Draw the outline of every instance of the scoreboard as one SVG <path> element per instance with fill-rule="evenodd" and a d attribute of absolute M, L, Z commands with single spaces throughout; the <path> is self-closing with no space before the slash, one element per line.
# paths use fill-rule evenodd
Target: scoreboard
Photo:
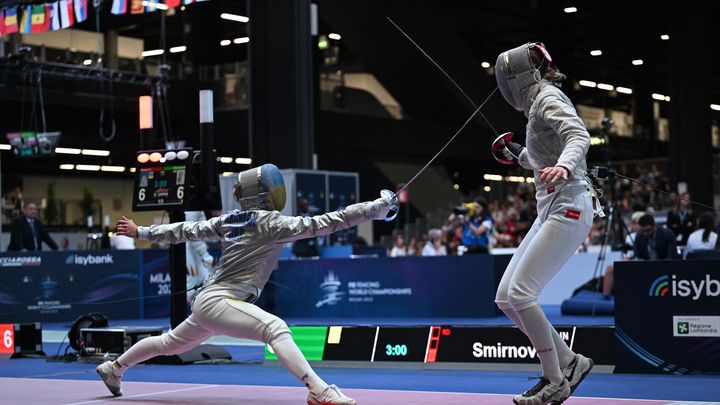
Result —
<path fill-rule="evenodd" d="M 133 211 L 161 210 L 171 208 L 184 208 L 189 192 L 189 184 L 191 157 L 194 152 L 190 149 L 183 149 L 179 150 L 168 150 L 142 151 L 138 152 L 134 188 Z"/>
<path fill-rule="evenodd" d="M 303 353 L 312 353 L 313 360 L 334 361 L 388 362 L 434 363 L 538 363 L 537 354 L 526 336 L 515 327 L 505 326 L 416 326 L 406 327 L 384 326 L 300 326 L 291 328 L 293 336 Z M 568 326 L 557 328 L 559 334 L 571 348 L 590 357 L 599 365 L 615 365 L 615 345 L 614 326 Z M 266 345 L 266 360 L 277 359 Z"/>

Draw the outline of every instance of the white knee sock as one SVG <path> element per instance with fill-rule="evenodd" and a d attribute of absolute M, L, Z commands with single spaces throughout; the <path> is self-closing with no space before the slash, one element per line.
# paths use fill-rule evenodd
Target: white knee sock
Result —
<path fill-rule="evenodd" d="M 127 351 L 117 358 L 113 372 L 114 374 L 119 375 L 125 372 L 128 368 L 153 357 L 160 354 L 160 349 L 162 346 L 162 336 L 150 336 L 139 341 L 135 344 Z"/>
<path fill-rule="evenodd" d="M 543 376 L 550 380 L 553 384 L 558 384 L 562 383 L 564 377 L 560 369 L 559 360 L 553 337 L 552 328 L 539 305 L 535 304 L 530 307 L 516 312 L 518 317 L 525 328 L 526 333 L 537 352 L 538 357 L 540 358 Z"/>
<path fill-rule="evenodd" d="M 553 341 L 556 349 L 559 361 L 559 366 L 562 368 L 566 367 L 571 363 L 575 356 L 575 354 L 569 347 L 562 337 L 558 333 L 555 328 L 550 325 L 550 328 L 552 332 Z M 523 333 L 527 335 L 527 333 L 517 313 L 514 309 L 501 307 L 500 308 L 513 322 Z"/>
<path fill-rule="evenodd" d="M 281 336 L 275 339 L 271 345 L 281 364 L 292 374 L 297 378 L 312 392 L 318 394 L 327 387 L 327 383 L 320 378 L 313 370 L 291 337 L 289 333 L 286 333 L 287 337 Z"/>

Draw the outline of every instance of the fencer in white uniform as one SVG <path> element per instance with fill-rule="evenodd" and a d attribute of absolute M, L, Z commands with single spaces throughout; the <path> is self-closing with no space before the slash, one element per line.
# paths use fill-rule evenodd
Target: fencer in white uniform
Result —
<path fill-rule="evenodd" d="M 113 395 L 121 395 L 120 378 L 127 369 L 154 356 L 182 353 L 202 343 L 214 334 L 218 334 L 261 341 L 270 345 L 283 366 L 309 389 L 307 404 L 356 404 L 354 400 L 346 396 L 334 385 L 328 385 L 314 372 L 296 345 L 285 322 L 253 304 L 259 296 L 271 273 L 276 268 L 282 245 L 295 240 L 325 235 L 354 226 L 366 221 L 384 219 L 391 207 L 396 207 L 397 201 L 391 192 L 373 201 L 349 205 L 345 209 L 311 217 L 299 217 L 283 216 L 278 210 L 285 204 L 285 191 L 281 175 L 274 165 L 263 166 L 240 173 L 235 195 L 242 208 L 205 221 L 138 227 L 130 220 L 123 218 L 118 223 L 118 233 L 154 242 L 178 243 L 205 240 L 220 240 L 223 245 L 223 254 L 215 271 L 203 285 L 195 298 L 190 316 L 174 329 L 160 336 L 142 339 L 113 362 L 109 361 L 97 367 L 97 371 Z"/>
<path fill-rule="evenodd" d="M 594 216 L 594 190 L 586 175 L 587 169 L 585 157 L 590 145 L 590 136 L 569 99 L 559 88 L 559 81 L 565 78 L 552 63 L 552 59 L 541 43 L 529 43 L 501 53 L 495 65 L 496 78 L 503 97 L 528 119 L 526 130 L 526 148 L 514 142 L 504 142 L 501 150 L 506 158 L 534 171 L 538 217 L 513 256 L 500 282 L 496 297 L 497 306 L 526 334 L 537 351 L 542 366 L 543 376 L 535 386 L 514 398 L 516 405 L 530 405 L 559 404 L 569 397 L 592 367 L 592 361 L 582 355 L 573 353 L 549 322 L 538 303 L 538 297 L 545 286 L 563 266 L 588 235 Z"/>

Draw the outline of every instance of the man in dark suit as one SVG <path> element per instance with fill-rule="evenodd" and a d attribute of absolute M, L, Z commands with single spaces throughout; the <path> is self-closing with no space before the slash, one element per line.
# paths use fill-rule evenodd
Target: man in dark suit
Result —
<path fill-rule="evenodd" d="M 42 224 L 37 218 L 38 209 L 35 203 L 26 203 L 23 209 L 23 215 L 13 221 L 11 232 L 10 242 L 7 251 L 37 251 L 42 250 L 42 242 L 44 242 L 53 250 L 57 250 L 58 246 L 44 228 Z"/>
<path fill-rule="evenodd" d="M 671 230 L 664 228 L 658 228 L 652 215 L 647 214 L 640 217 L 638 223 L 640 228 L 636 236 L 634 245 L 635 257 L 642 260 L 662 260 L 678 258 L 676 247 L 675 236 Z"/>

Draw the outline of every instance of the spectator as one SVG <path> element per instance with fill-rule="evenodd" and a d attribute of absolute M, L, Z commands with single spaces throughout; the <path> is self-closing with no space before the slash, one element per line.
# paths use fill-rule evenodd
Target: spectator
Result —
<path fill-rule="evenodd" d="M 407 255 L 407 249 L 405 245 L 405 241 L 404 237 L 401 232 L 395 235 L 395 239 L 394 244 L 390 252 L 390 257 L 401 257 Z"/>
<path fill-rule="evenodd" d="M 11 231 L 10 243 L 7 249 L 9 251 L 37 251 L 42 250 L 42 243 L 44 242 L 53 250 L 57 250 L 58 246 L 44 228 L 42 224 L 37 218 L 38 211 L 35 203 L 26 203 L 23 209 L 23 215 L 13 221 Z"/>
<path fill-rule="evenodd" d="M 686 257 L 688 253 L 701 250 L 714 250 L 717 243 L 718 235 L 715 231 L 715 216 L 709 212 L 705 212 L 699 216 L 698 223 L 698 229 L 689 235 L 684 253 L 684 257 Z"/>
<path fill-rule="evenodd" d="M 478 197 L 473 204 L 473 210 L 469 213 L 470 217 L 466 220 L 463 231 L 462 242 L 467 249 L 466 254 L 477 254 L 489 252 L 489 233 L 492 229 L 492 219 L 489 214 L 488 210 L 488 206 L 484 199 Z"/>
<path fill-rule="evenodd" d="M 673 259 L 677 257 L 676 244 L 674 235 L 668 228 L 658 228 L 652 215 L 646 214 L 638 220 L 639 230 L 634 241 L 634 254 L 637 259 L 646 260 L 660 260 Z"/>
<path fill-rule="evenodd" d="M 645 213 L 640 211 L 632 213 L 629 229 L 630 233 L 626 235 L 625 242 L 622 248 L 623 253 L 622 256 L 622 260 L 624 261 L 633 259 L 635 255 L 633 248 L 639 227 L 639 219 L 645 215 Z M 606 297 L 613 295 L 614 283 L 614 263 L 610 263 L 606 267 L 605 273 L 603 279 L 603 295 Z"/>
<path fill-rule="evenodd" d="M 695 228 L 696 224 L 696 218 L 690 206 L 690 196 L 687 192 L 680 195 L 676 202 L 675 208 L 668 213 L 666 225 L 674 234 L 679 245 L 686 245 L 689 236 Z"/>
<path fill-rule="evenodd" d="M 447 251 L 446 247 L 442 244 L 442 231 L 439 229 L 431 229 L 428 233 L 429 239 L 426 243 L 422 250 L 422 256 L 447 256 Z"/>
<path fill-rule="evenodd" d="M 409 256 L 414 256 L 418 255 L 420 251 L 417 247 L 418 243 L 417 239 L 415 237 L 411 237 L 409 244 L 406 247 L 406 255 Z"/>

